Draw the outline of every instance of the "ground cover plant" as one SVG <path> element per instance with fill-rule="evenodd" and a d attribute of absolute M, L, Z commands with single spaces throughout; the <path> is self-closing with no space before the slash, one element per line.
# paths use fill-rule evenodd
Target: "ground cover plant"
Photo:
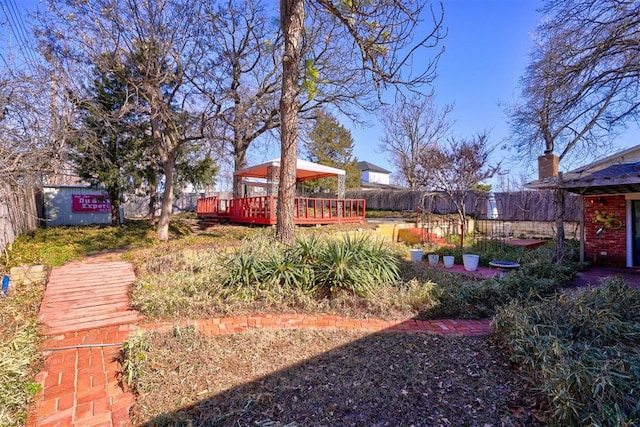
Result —
<path fill-rule="evenodd" d="M 198 249 L 169 249 L 138 252 L 134 258 L 138 278 L 132 293 L 132 305 L 151 319 L 192 317 L 191 318 L 263 312 L 301 311 L 305 312 L 336 313 L 353 316 L 393 318 L 410 316 L 415 313 L 418 306 L 424 306 L 431 284 L 416 281 L 399 285 L 402 252 L 397 249 L 390 249 L 365 233 L 345 234 L 341 230 L 334 233 L 332 239 L 319 238 L 314 230 L 307 230 L 308 236 L 302 235 L 293 247 L 287 248 L 276 243 L 270 229 L 257 229 L 254 234 L 239 245 L 224 243 L 203 244 Z"/>
<path fill-rule="evenodd" d="M 20 236 L 13 244 L 11 250 L 6 252 L 3 263 L 7 266 L 38 264 L 44 264 L 48 266 L 59 266 L 68 261 L 79 258 L 90 253 L 125 247 L 147 246 L 153 243 L 153 229 L 148 221 L 140 220 L 136 221 L 128 221 L 121 226 L 96 226 L 68 227 L 64 226 L 39 228 L 30 233 Z"/>
<path fill-rule="evenodd" d="M 38 346 L 40 339 L 38 333 L 36 320 L 44 289 L 44 283 L 28 283 L 23 285 L 12 287 L 6 298 L 0 298 L 0 425 L 8 427 L 25 425 L 29 405 L 40 385 L 33 381 L 36 372 L 40 362 L 38 355 Z"/>
<path fill-rule="evenodd" d="M 139 396 L 133 414 L 134 425 L 247 426 L 393 425 L 420 426 L 455 425 L 481 426 L 494 425 L 538 425 L 535 415 L 527 410 L 531 397 L 525 394 L 517 376 L 502 362 L 496 347 L 487 339 L 394 333 L 367 334 L 362 332 L 327 330 L 260 330 L 225 336 L 204 336 L 187 328 L 165 333 L 153 332 L 128 341 L 125 375 Z"/>
<path fill-rule="evenodd" d="M 68 228 L 39 231 L 14 245 L 14 255 L 7 258 L 15 263 L 45 260 L 49 266 L 97 251 L 113 249 L 125 245 L 128 249 L 120 255 L 134 263 L 138 279 L 132 291 L 134 305 L 151 319 L 195 319 L 216 316 L 262 312 L 302 312 L 393 319 L 413 317 L 482 317 L 494 312 L 500 304 L 526 297 L 530 294 L 548 294 L 564 283 L 558 271 L 539 267 L 549 262 L 544 251 L 513 255 L 523 264 L 523 271 L 539 270 L 527 285 L 530 292 L 520 292 L 520 285 L 506 281 L 483 281 L 452 274 L 442 269 L 409 262 L 407 247 L 387 242 L 382 243 L 365 231 L 356 231 L 357 226 L 343 227 L 302 228 L 298 230 L 300 238 L 293 247 L 276 244 L 271 229 L 234 226 L 215 226 L 193 235 L 194 218 L 178 218 L 173 224 L 174 240 L 149 245 L 146 235 L 152 228 L 142 223 L 125 239 L 118 239 L 119 232 L 108 227 Z M 20 386 L 26 394 L 17 413 L 26 414 L 26 403 L 38 387 L 27 379 Z M 287 344 L 289 337 L 279 336 L 271 348 L 283 348 L 276 356 L 281 357 L 289 351 L 295 353 Z M 448 347 L 465 346 L 468 342 L 442 339 Z M 356 339 L 345 332 L 334 336 L 336 341 Z M 409 338 L 404 336 L 388 347 L 401 346 Z M 148 352 L 159 351 L 151 338 Z M 554 279 L 537 286 L 538 277 Z M 2 344 L 11 343 L 13 338 L 3 335 Z M 46 255 L 57 251 L 66 253 L 63 257 Z M 34 357 L 33 353 L 29 358 L 32 374 Z M 27 343 L 37 343 L 37 338 L 33 335 Z M 380 344 L 379 351 L 386 352 L 386 344 Z M 35 320 L 37 309 L 28 317 Z M 500 363 L 495 359 L 481 363 Z M 39 233 L 54 233 L 43 238 Z M 444 365 L 438 368 L 451 374 Z M 8 357 L 17 359 L 26 353 Z M 459 391 L 449 389 L 450 396 Z M 254 404 L 250 397 L 244 403 Z M 20 343 L 20 348 L 30 348 Z"/>
<path fill-rule="evenodd" d="M 563 295 L 559 298 L 547 298 L 542 300 L 513 303 L 500 309 L 494 323 L 508 350 L 512 362 L 526 370 L 532 379 L 532 385 L 546 398 L 547 414 L 550 425 L 630 426 L 640 424 L 640 291 L 630 288 L 618 278 L 610 280 L 602 286 Z"/>

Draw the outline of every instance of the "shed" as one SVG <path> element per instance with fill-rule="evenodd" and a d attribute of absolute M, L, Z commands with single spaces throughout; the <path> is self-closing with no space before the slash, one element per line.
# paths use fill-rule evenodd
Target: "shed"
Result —
<path fill-rule="evenodd" d="M 111 203 L 104 189 L 92 187 L 84 185 L 58 185 L 54 186 L 44 186 L 43 191 L 44 206 L 43 213 L 43 219 L 46 226 L 55 226 L 64 225 L 73 226 L 95 224 L 111 224 Z"/>

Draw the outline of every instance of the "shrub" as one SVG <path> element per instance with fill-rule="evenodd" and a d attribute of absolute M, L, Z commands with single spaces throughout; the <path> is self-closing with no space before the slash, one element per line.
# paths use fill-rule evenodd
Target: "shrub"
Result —
<path fill-rule="evenodd" d="M 520 262 L 522 266 L 516 271 L 510 273 L 504 278 L 497 277 L 484 280 L 462 279 L 458 276 L 452 279 L 450 274 L 440 273 L 434 269 L 425 269 L 422 277 L 434 281 L 438 286 L 435 292 L 439 303 L 429 307 L 425 306 L 419 313 L 420 318 L 454 317 L 477 318 L 493 316 L 498 308 L 513 301 L 518 301 L 541 298 L 555 293 L 560 288 L 570 284 L 576 266 L 572 264 L 557 264 L 551 261 L 554 253 L 545 247 L 524 252 L 519 248 L 514 249 L 507 248 L 507 252 L 500 253 L 498 242 L 488 243 L 489 252 L 481 254 L 481 259 L 508 259 Z M 417 267 L 404 267 L 403 280 L 408 280 L 420 272 Z M 462 249 L 458 248 L 454 251 L 446 250 L 449 254 L 454 253 L 461 261 Z"/>
<path fill-rule="evenodd" d="M 586 425 L 613 426 L 636 425 L 640 420 L 640 342 L 640 292 L 630 288 L 619 279 L 611 279 L 600 288 L 590 289 L 570 295 L 526 303 L 512 303 L 499 310 L 494 322 L 494 326 L 505 343 L 512 361 L 528 370 L 541 392 L 547 397 L 549 421 L 555 425 Z"/>

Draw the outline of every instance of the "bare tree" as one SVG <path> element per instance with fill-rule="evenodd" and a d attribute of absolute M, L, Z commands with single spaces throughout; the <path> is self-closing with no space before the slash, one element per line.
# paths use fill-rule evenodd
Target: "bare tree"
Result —
<path fill-rule="evenodd" d="M 203 137 L 203 128 L 209 112 L 207 105 L 190 83 L 199 77 L 190 73 L 198 70 L 192 64 L 202 56 L 200 4 L 184 0 L 97 0 L 89 2 L 72 2 L 49 0 L 49 14 L 43 16 L 40 43 L 45 54 L 59 65 L 70 78 L 66 82 L 69 91 L 84 92 L 76 83 L 84 81 L 92 66 L 118 75 L 135 93 L 123 107 L 123 113 L 128 107 L 147 113 L 150 124 L 150 135 L 159 158 L 163 165 L 164 187 L 157 233 L 159 239 L 167 240 L 174 190 L 174 170 L 177 158 L 184 146 Z"/>
<path fill-rule="evenodd" d="M 557 153 L 559 160 L 564 163 L 598 156 L 611 147 L 612 140 L 629 119 L 637 119 L 640 105 L 640 52 L 637 48 L 640 29 L 640 3 L 615 0 L 580 0 L 558 1 L 548 1 L 544 10 L 549 16 L 537 29 L 530 63 L 522 79 L 522 102 L 510 110 L 512 132 L 518 154 L 527 160 L 541 153 Z M 557 227 L 557 259 L 561 262 L 564 251 L 564 192 L 559 188 L 556 193 Z"/>
<path fill-rule="evenodd" d="M 43 91 L 42 82 L 47 81 L 49 76 L 43 68 L 19 71 L 5 63 L 0 80 L 0 186 L 23 186 L 42 182 L 43 177 L 55 170 L 59 164 L 59 154 L 64 143 L 62 138 L 50 138 L 52 125 L 66 119 L 69 113 L 63 109 L 51 111 L 52 98 L 56 96 L 52 87 Z"/>
<path fill-rule="evenodd" d="M 195 64 L 207 77 L 196 82 L 197 87 L 212 103 L 220 113 L 216 117 L 216 122 L 211 124 L 212 142 L 223 157 L 232 159 L 233 166 L 236 171 L 247 166 L 247 152 L 251 144 L 269 131 L 279 126 L 278 96 L 280 87 L 279 74 L 282 43 L 278 25 L 272 22 L 269 16 L 273 12 L 260 0 L 227 0 L 219 2 L 204 3 L 203 21 L 207 24 L 201 29 L 207 33 L 202 45 L 207 53 Z M 234 178 L 234 196 L 239 197 L 241 190 L 240 181 Z"/>
<path fill-rule="evenodd" d="M 440 111 L 434 102 L 434 97 L 433 93 L 423 96 L 417 96 L 407 101 L 403 100 L 383 109 L 380 117 L 384 130 L 378 147 L 381 152 L 386 153 L 388 158 L 400 173 L 404 181 L 412 191 L 420 185 L 417 173 L 420 162 L 420 157 L 423 153 L 431 148 L 435 148 L 445 139 L 451 128 L 452 123 L 449 119 L 449 115 L 453 109 L 453 105 L 445 105 Z"/>
<path fill-rule="evenodd" d="M 228 158 L 232 158 L 235 171 L 245 167 L 248 149 L 257 140 L 272 135 L 267 132 L 279 128 L 280 122 L 279 98 L 282 80 L 281 76 L 283 48 L 283 38 L 278 25 L 274 25 L 268 17 L 275 9 L 267 2 L 248 0 L 228 0 L 219 5 L 206 5 L 209 24 L 206 29 L 212 34 L 207 39 L 207 49 L 210 55 L 198 64 L 211 75 L 201 90 L 209 95 L 221 112 L 213 133 L 222 145 L 219 149 Z M 354 121 L 359 122 L 359 112 L 373 109 L 375 87 L 362 77 L 362 70 L 354 65 L 354 58 L 344 50 L 343 41 L 349 37 L 344 26 L 331 15 L 317 8 L 309 8 L 304 21 L 304 36 L 301 40 L 300 50 L 302 83 L 299 92 L 300 106 L 298 118 L 300 122 L 315 121 L 319 107 L 337 110 Z M 239 181 L 234 182 L 234 196 L 238 197 L 242 190 Z"/>
<path fill-rule="evenodd" d="M 367 80 L 379 91 L 389 86 L 416 88 L 433 80 L 438 55 L 422 69 L 407 67 L 418 53 L 422 54 L 424 50 L 436 46 L 441 37 L 442 11 L 435 13 L 432 9 L 433 28 L 416 41 L 414 32 L 426 3 L 419 1 L 382 0 L 363 2 L 335 2 L 328 0 L 280 0 L 280 23 L 284 39 L 283 69 L 280 108 L 281 132 L 281 166 L 278 195 L 276 234 L 279 240 L 286 243 L 292 243 L 294 238 L 294 208 L 298 130 L 298 119 L 301 109 L 300 94 L 302 88 L 316 88 L 314 82 L 321 81 L 323 76 L 314 66 L 313 57 L 302 63 L 303 34 L 305 19 L 305 6 L 340 23 L 339 27 L 332 26 L 335 32 L 325 34 L 326 39 L 342 50 L 343 57 L 350 59 L 343 64 L 349 69 L 357 70 L 355 82 Z"/>
<path fill-rule="evenodd" d="M 489 157 L 492 151 L 488 144 L 488 137 L 487 133 L 481 133 L 470 139 L 451 139 L 449 146 L 433 147 L 419 154 L 419 166 L 418 173 L 420 185 L 427 189 L 440 192 L 455 206 L 461 225 L 461 245 L 464 246 L 464 240 L 467 227 L 467 208 L 466 203 L 467 195 L 478 190 L 479 186 L 483 181 L 492 177 L 499 170 L 499 165 L 493 166 L 489 164 Z"/>

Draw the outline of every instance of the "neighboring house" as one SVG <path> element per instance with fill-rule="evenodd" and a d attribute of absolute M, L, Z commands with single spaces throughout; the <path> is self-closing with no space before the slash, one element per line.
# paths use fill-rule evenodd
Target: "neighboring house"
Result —
<path fill-rule="evenodd" d="M 361 185 L 363 190 L 370 189 L 399 189 L 402 187 L 390 184 L 390 176 L 391 172 L 374 164 L 364 161 L 357 162 L 357 168 L 361 171 Z"/>
<path fill-rule="evenodd" d="M 550 189 L 559 186 L 567 191 L 581 195 L 583 199 L 583 210 L 581 256 L 597 265 L 623 267 L 640 267 L 640 146 L 635 146 L 569 172 L 558 174 L 557 156 L 547 154 L 539 158 L 540 175 L 538 180 L 525 185 L 532 189 Z"/>

